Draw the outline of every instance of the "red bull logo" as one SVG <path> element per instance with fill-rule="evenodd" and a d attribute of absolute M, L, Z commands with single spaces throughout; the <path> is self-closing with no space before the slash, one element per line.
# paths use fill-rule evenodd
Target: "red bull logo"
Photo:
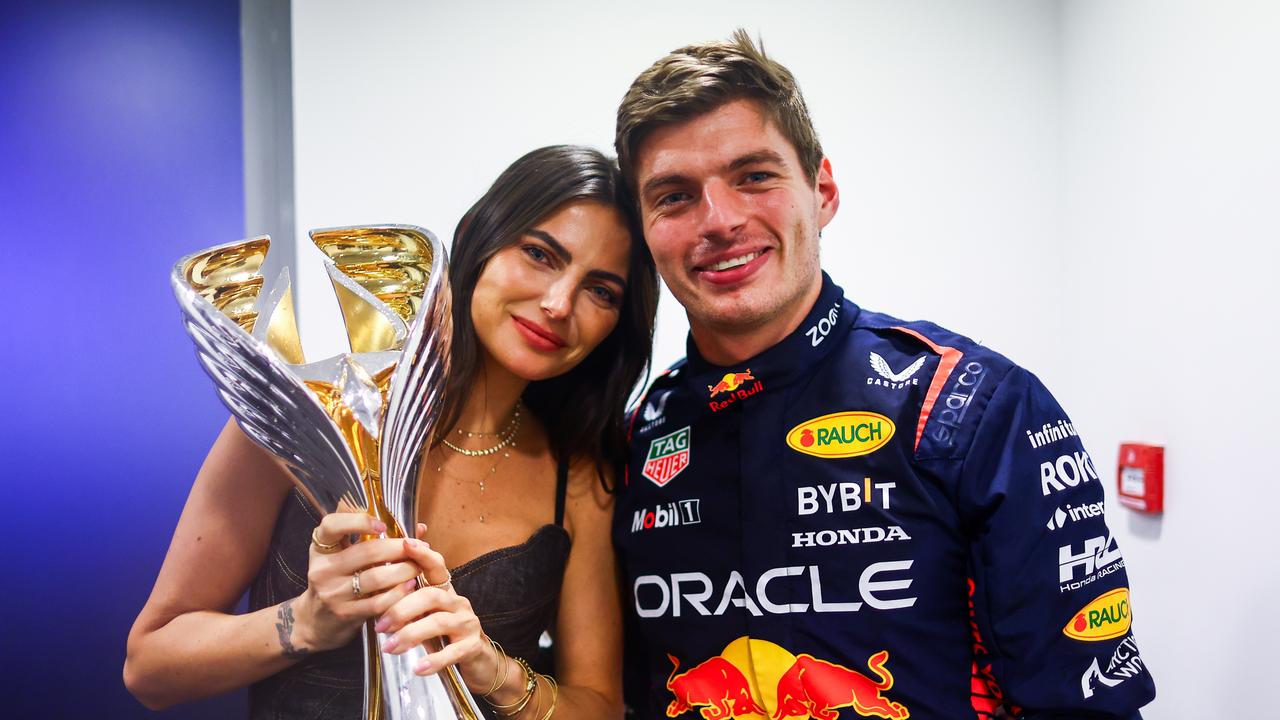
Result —
<path fill-rule="evenodd" d="M 721 656 L 713 657 L 678 675 L 679 663 L 677 657 L 667 654 L 674 666 L 666 685 L 676 698 L 669 704 L 666 713 L 668 717 L 675 718 L 695 707 L 702 706 L 701 714 L 705 720 L 713 720 L 763 714 L 765 710 L 756 703 L 745 675 L 733 663 Z"/>
<path fill-rule="evenodd" d="M 749 368 L 745 372 L 737 373 L 726 373 L 718 383 L 708 386 L 709 396 L 714 397 L 722 393 L 726 393 L 735 391 L 745 383 L 756 379 Z"/>
<path fill-rule="evenodd" d="M 726 373 L 719 382 L 713 385 L 708 385 L 709 395 L 708 407 L 714 412 L 718 412 L 727 408 L 737 402 L 743 401 L 761 392 L 764 388 L 763 382 L 755 378 L 749 367 L 745 372 L 735 373 Z M 724 395 L 719 399 L 715 398 Z"/>
<path fill-rule="evenodd" d="M 894 686 L 894 677 L 886 666 L 889 659 L 888 651 L 875 652 L 867 661 L 869 674 L 807 654 L 796 656 L 774 643 L 742 636 L 730 644 L 719 654 L 680 674 L 678 658 L 668 655 L 674 666 L 667 684 L 675 698 L 668 706 L 666 714 L 673 719 L 697 707 L 703 720 L 838 720 L 841 708 L 850 708 L 861 717 L 875 717 L 887 720 L 906 720 L 911 715 L 905 706 L 888 698 L 885 694 Z"/>
<path fill-rule="evenodd" d="M 899 720 L 910 717 L 904 706 L 885 697 L 883 693 L 893 687 L 894 677 L 885 667 L 889 652 L 880 650 L 868 659 L 868 669 L 880 679 L 874 680 L 858 671 L 805 654 L 801 655 L 778 683 L 777 698 L 777 709 L 771 717 L 775 720 L 805 715 L 820 720 L 835 720 L 839 716 L 832 710 L 842 707 L 851 707 L 862 716 Z"/>

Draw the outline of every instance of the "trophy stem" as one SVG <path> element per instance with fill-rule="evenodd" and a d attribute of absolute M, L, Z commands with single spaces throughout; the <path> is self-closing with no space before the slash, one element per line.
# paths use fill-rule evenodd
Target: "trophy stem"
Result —
<path fill-rule="evenodd" d="M 383 703 L 381 652 L 377 635 L 373 627 L 373 621 L 364 623 L 362 630 L 366 657 L 365 662 L 366 673 L 365 692 L 365 720 L 384 720 L 385 714 Z"/>

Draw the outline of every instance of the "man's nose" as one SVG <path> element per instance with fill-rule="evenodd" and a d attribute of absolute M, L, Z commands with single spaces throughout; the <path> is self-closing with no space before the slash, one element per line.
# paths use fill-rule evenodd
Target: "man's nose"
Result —
<path fill-rule="evenodd" d="M 540 304 L 541 308 L 546 316 L 552 319 L 565 319 L 573 312 L 574 284 L 570 278 L 562 277 L 551 284 L 547 289 Z"/>
<path fill-rule="evenodd" d="M 740 227 L 744 225 L 746 216 L 741 196 L 724 181 L 713 179 L 703 187 L 699 221 L 699 236 L 711 239 L 730 239 Z"/>

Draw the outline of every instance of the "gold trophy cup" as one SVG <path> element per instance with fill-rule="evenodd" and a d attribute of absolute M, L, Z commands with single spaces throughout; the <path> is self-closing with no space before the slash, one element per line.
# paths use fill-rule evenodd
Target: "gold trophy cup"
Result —
<path fill-rule="evenodd" d="M 344 319 L 351 352 L 307 364 L 299 340 L 288 269 L 284 268 L 268 288 L 260 271 L 270 247 L 270 238 L 263 236 L 212 248 L 179 260 L 170 278 L 199 359 L 221 398 L 247 436 L 274 455 L 290 472 L 298 489 L 319 512 L 362 511 L 378 516 L 387 526 L 385 537 L 404 537 L 415 527 L 420 457 L 436 429 L 451 340 L 450 297 L 445 249 L 431 232 L 414 226 L 386 225 L 313 230 L 309 236 L 327 257 L 326 264 Z M 420 678 L 412 670 L 427 650 L 420 647 L 400 655 L 383 654 L 379 637 L 368 622 L 363 631 L 366 672 L 364 707 L 367 720 L 475 720 L 483 716 L 454 667 Z"/>

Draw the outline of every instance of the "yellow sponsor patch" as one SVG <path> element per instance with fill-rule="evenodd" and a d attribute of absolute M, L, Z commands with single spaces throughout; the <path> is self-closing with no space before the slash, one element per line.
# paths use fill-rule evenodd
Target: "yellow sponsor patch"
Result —
<path fill-rule="evenodd" d="M 870 454 L 887 444 L 895 432 L 895 425 L 890 419 L 877 413 L 866 411 L 845 411 L 825 415 L 808 420 L 793 427 L 786 435 L 786 443 L 792 449 L 805 454 L 825 458 L 847 458 Z"/>
<path fill-rule="evenodd" d="M 1079 611 L 1063 629 L 1063 633 L 1070 638 L 1083 641 L 1102 641 L 1122 636 L 1128 632 L 1131 622 L 1129 592 L 1127 588 L 1119 588 L 1099 596 Z"/>

